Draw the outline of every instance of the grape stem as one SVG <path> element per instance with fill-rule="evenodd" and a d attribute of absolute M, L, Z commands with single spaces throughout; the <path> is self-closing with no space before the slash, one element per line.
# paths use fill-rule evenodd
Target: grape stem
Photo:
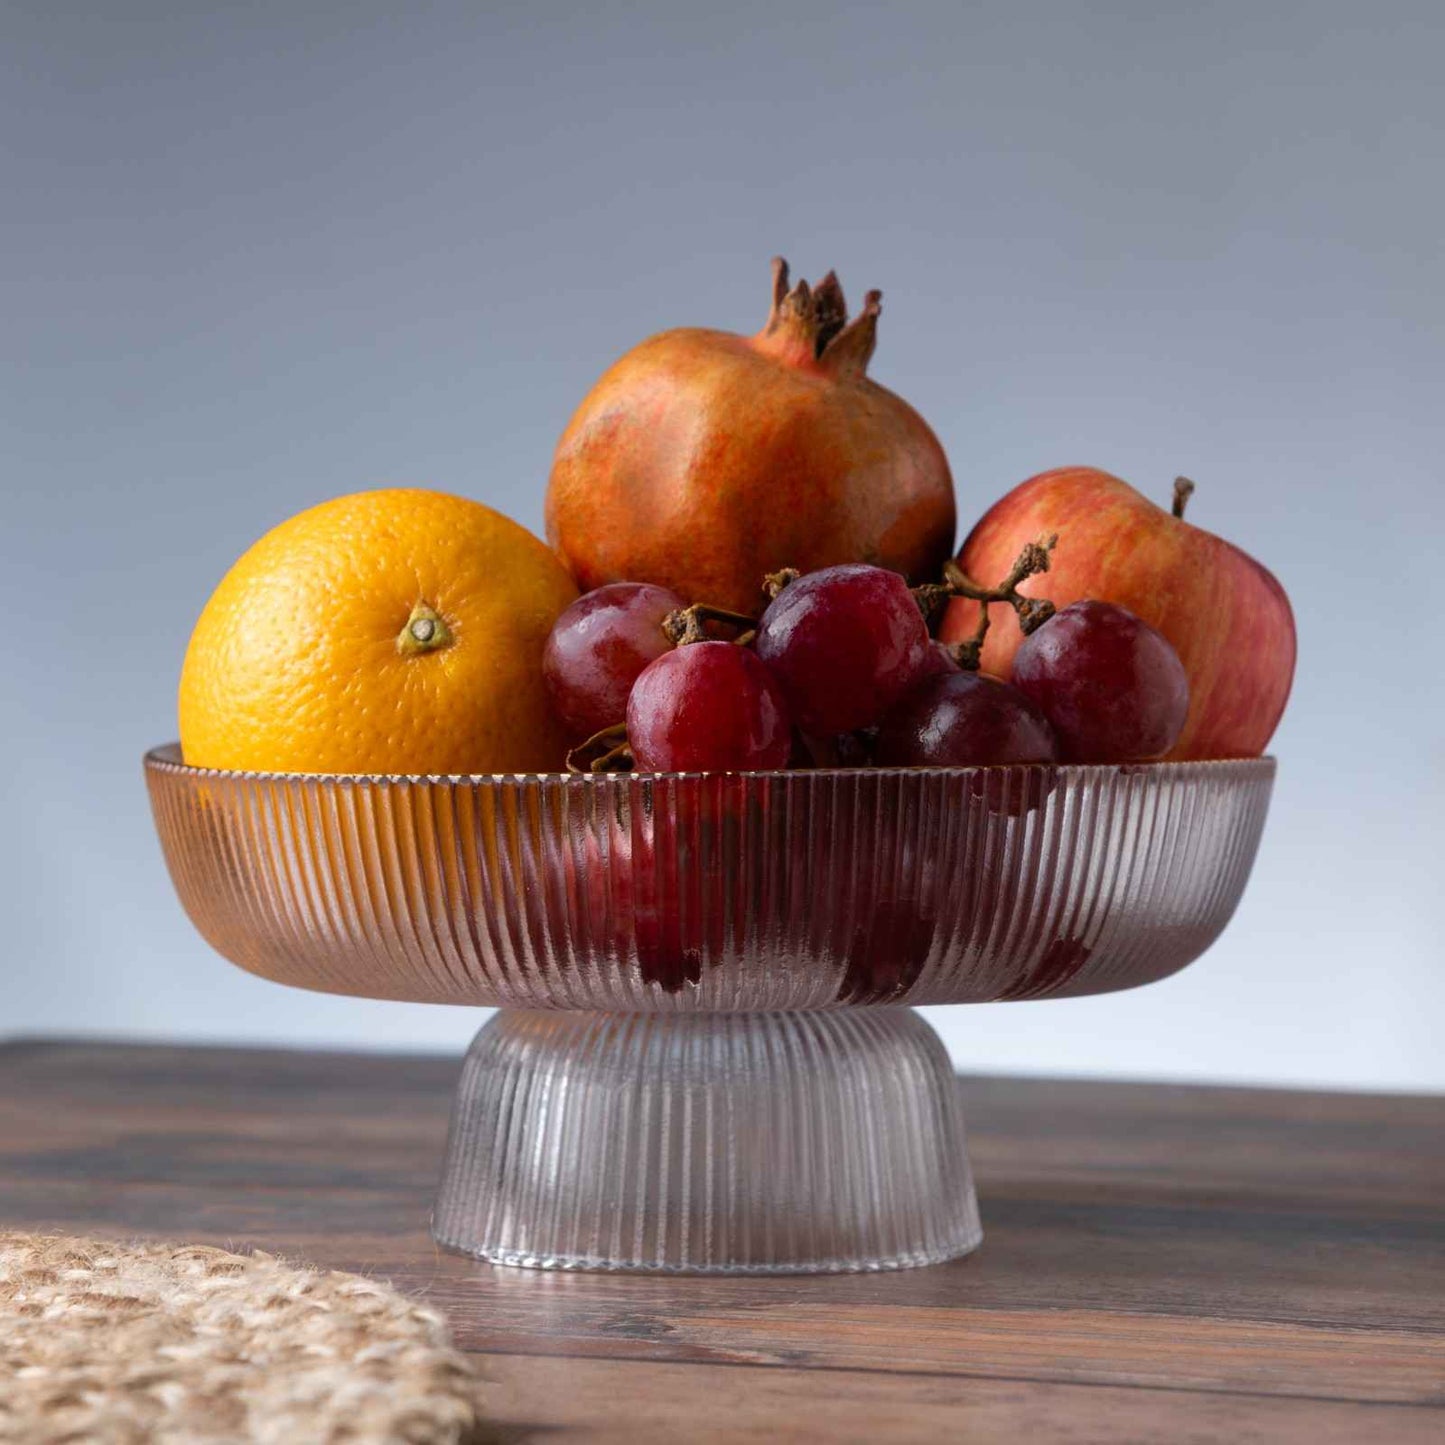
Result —
<path fill-rule="evenodd" d="M 575 774 L 592 774 L 630 770 L 634 761 L 627 735 L 625 723 L 618 723 L 600 731 L 567 753 L 566 765 L 569 772 Z"/>
<path fill-rule="evenodd" d="M 1025 545 L 1005 578 L 994 588 L 985 587 L 972 580 L 952 560 L 944 563 L 942 584 L 926 584 L 911 590 L 931 628 L 951 598 L 962 597 L 980 602 L 978 627 L 972 637 L 954 645 L 949 649 L 961 668 L 971 671 L 979 670 L 983 644 L 990 626 L 989 603 L 1006 603 L 1013 608 L 1022 631 L 1028 636 L 1055 615 L 1055 606 L 1050 600 L 1025 596 L 1018 591 L 1019 584 L 1026 578 L 1049 571 L 1051 553 L 1058 540 L 1057 533 Z"/>
<path fill-rule="evenodd" d="M 711 605 L 698 603 L 671 612 L 662 621 L 662 631 L 676 647 L 711 640 L 706 628 L 706 623 L 716 623 L 736 629 L 741 633 L 734 640 L 743 645 L 752 641 L 755 634 L 756 618 Z"/>
<path fill-rule="evenodd" d="M 785 588 L 798 579 L 802 575 L 797 568 L 785 567 L 777 571 L 766 575 L 763 582 L 763 590 L 771 600 L 775 600 Z"/>
<path fill-rule="evenodd" d="M 1187 505 L 1190 498 L 1196 489 L 1196 484 L 1187 477 L 1180 476 L 1175 479 L 1173 492 L 1172 513 L 1173 517 L 1180 519 L 1184 518 Z"/>

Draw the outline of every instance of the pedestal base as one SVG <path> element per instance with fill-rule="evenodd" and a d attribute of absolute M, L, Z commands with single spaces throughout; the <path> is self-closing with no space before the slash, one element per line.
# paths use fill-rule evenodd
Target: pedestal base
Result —
<path fill-rule="evenodd" d="M 468 1053 L 455 1107 L 432 1233 L 440 1244 L 499 1263 L 532 1267 L 751 1274 L 876 1270 L 931 1264 L 969 1252 L 981 1237 L 956 1086 L 947 1054 L 931 1029 L 909 1008 L 881 1008 L 812 1013 L 606 1014 L 502 1011 L 484 1026 Z"/>

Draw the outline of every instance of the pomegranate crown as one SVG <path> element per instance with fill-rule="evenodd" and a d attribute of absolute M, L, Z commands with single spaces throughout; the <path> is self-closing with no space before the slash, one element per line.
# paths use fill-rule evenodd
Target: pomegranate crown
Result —
<path fill-rule="evenodd" d="M 788 263 L 780 256 L 772 260 L 772 300 L 768 321 L 755 340 L 762 349 L 798 364 L 812 364 L 834 376 L 864 376 L 875 347 L 882 292 L 874 289 L 866 294 L 862 309 L 850 322 L 844 294 L 835 272 L 831 271 L 814 287 L 802 278 L 790 288 Z"/>

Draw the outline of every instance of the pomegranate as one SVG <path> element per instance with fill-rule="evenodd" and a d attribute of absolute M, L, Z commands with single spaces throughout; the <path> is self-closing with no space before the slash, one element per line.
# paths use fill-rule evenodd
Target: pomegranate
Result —
<path fill-rule="evenodd" d="M 624 355 L 600 378 L 569 423 L 557 445 L 546 501 L 548 538 L 584 590 L 621 580 L 650 582 L 716 605 L 755 615 L 765 602 L 763 576 L 786 566 L 808 571 L 846 562 L 866 562 L 893 569 L 915 581 L 934 580 L 951 547 L 956 515 L 949 466 L 936 436 L 912 406 L 865 375 L 876 341 L 881 292 L 869 292 L 860 313 L 849 321 L 842 288 L 832 272 L 814 288 L 803 280 L 790 288 L 787 264 L 773 261 L 773 302 L 766 326 L 753 338 L 699 327 L 657 334 Z"/>

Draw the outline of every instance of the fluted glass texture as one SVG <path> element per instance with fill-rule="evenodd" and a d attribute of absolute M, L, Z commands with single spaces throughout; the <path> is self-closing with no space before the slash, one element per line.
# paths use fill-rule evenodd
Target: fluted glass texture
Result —
<path fill-rule="evenodd" d="M 516 1007 L 634 1012 L 808 1010 L 855 1004 L 940 1004 L 1087 994 L 1139 985 L 1173 973 L 1205 951 L 1233 914 L 1256 852 L 1274 775 L 1274 760 L 1010 769 L 793 771 L 763 774 L 411 778 L 244 774 L 185 768 L 174 745 L 148 754 L 145 768 L 165 857 L 187 913 L 214 948 L 245 969 L 283 984 L 372 997 Z"/>
<path fill-rule="evenodd" d="M 594 1014 L 524 1011 L 499 1012 L 483 1029 L 466 1058 L 432 1230 L 439 1243 L 501 1263 L 542 1267 L 726 1273 L 783 1273 L 895 1268 L 937 1262 L 972 1250 L 981 1237 L 957 1088 L 947 1054 L 934 1032 L 912 1010 L 893 1008 L 839 1012 L 692 1014 Z"/>

